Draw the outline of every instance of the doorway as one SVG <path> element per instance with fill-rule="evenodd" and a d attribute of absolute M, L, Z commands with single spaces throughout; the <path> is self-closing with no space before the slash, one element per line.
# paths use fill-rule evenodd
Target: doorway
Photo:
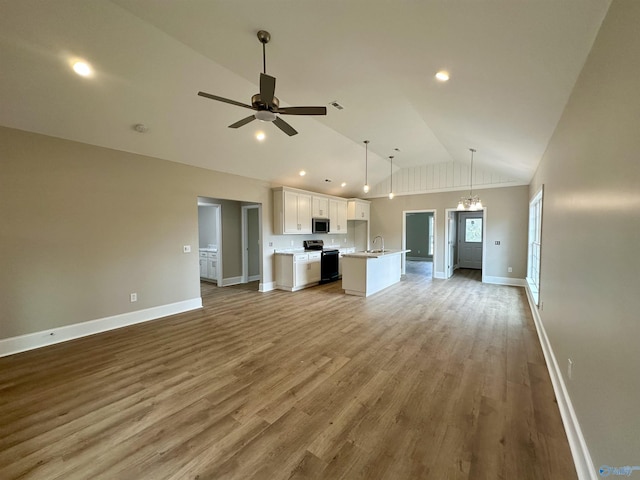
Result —
<path fill-rule="evenodd" d="M 455 209 L 446 209 L 445 238 L 445 278 L 449 278 L 453 275 L 455 270 L 461 268 L 479 270 L 484 271 L 484 251 L 486 235 L 486 209 L 478 211 L 459 211 Z"/>
<path fill-rule="evenodd" d="M 436 253 L 436 239 L 435 222 L 436 210 L 403 211 L 403 228 L 402 249 L 412 250 L 405 255 L 403 273 L 408 274 L 413 274 L 431 278 L 435 277 L 434 276 L 433 260 Z"/>
<path fill-rule="evenodd" d="M 260 248 L 261 244 L 260 231 L 260 205 L 246 205 L 242 207 L 242 264 L 243 270 L 242 279 L 242 283 L 246 283 L 259 282 L 261 275 Z M 258 283 L 256 283 L 256 291 L 258 288 Z"/>
<path fill-rule="evenodd" d="M 200 279 L 204 281 L 214 283 L 219 286 L 222 285 L 222 236 L 221 205 L 210 199 L 198 197 L 198 222 L 199 244 Z"/>

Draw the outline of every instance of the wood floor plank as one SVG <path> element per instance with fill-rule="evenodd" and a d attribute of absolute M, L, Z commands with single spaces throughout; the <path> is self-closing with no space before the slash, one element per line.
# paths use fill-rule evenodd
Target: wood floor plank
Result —
<path fill-rule="evenodd" d="M 521 288 L 482 284 L 480 271 L 460 270 L 450 280 L 435 280 L 411 268 L 403 281 L 368 299 L 343 295 L 339 281 L 293 293 L 279 291 L 260 293 L 243 288 L 222 288 L 202 283 L 204 308 L 0 359 L 0 479 L 60 480 L 109 479 L 128 480 L 283 479 L 454 479 L 459 480 L 528 478 L 569 480 L 576 476 L 562 423 L 524 292 Z"/>

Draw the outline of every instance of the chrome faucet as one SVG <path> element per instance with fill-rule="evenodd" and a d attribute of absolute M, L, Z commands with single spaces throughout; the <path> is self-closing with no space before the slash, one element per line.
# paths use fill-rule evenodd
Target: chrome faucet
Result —
<path fill-rule="evenodd" d="M 379 235 L 373 238 L 372 244 L 376 245 L 375 244 L 377 239 L 380 239 L 381 241 L 381 249 L 384 253 L 384 240 L 383 236 Z"/>

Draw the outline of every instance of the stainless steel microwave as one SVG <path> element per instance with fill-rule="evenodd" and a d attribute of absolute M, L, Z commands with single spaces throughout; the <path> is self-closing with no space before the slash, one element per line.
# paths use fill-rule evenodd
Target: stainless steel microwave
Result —
<path fill-rule="evenodd" d="M 312 233 L 329 233 L 330 223 L 329 218 L 312 218 Z"/>

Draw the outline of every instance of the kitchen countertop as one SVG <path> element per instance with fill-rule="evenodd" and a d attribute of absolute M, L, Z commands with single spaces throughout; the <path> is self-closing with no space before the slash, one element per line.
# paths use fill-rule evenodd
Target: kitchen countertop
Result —
<path fill-rule="evenodd" d="M 376 251 L 362 251 L 351 253 L 347 253 L 343 254 L 343 257 L 356 258 L 378 258 L 386 256 L 396 255 L 409 252 L 412 250 L 398 250 L 386 249 L 382 252 Z"/>
<path fill-rule="evenodd" d="M 293 248 L 291 249 L 274 250 L 274 254 L 279 255 L 293 255 L 303 253 L 307 253 L 320 252 L 320 250 L 306 250 L 303 248 Z M 323 248 L 324 251 L 337 250 L 344 250 L 349 249 L 355 247 L 344 247 L 328 245 Z"/>

